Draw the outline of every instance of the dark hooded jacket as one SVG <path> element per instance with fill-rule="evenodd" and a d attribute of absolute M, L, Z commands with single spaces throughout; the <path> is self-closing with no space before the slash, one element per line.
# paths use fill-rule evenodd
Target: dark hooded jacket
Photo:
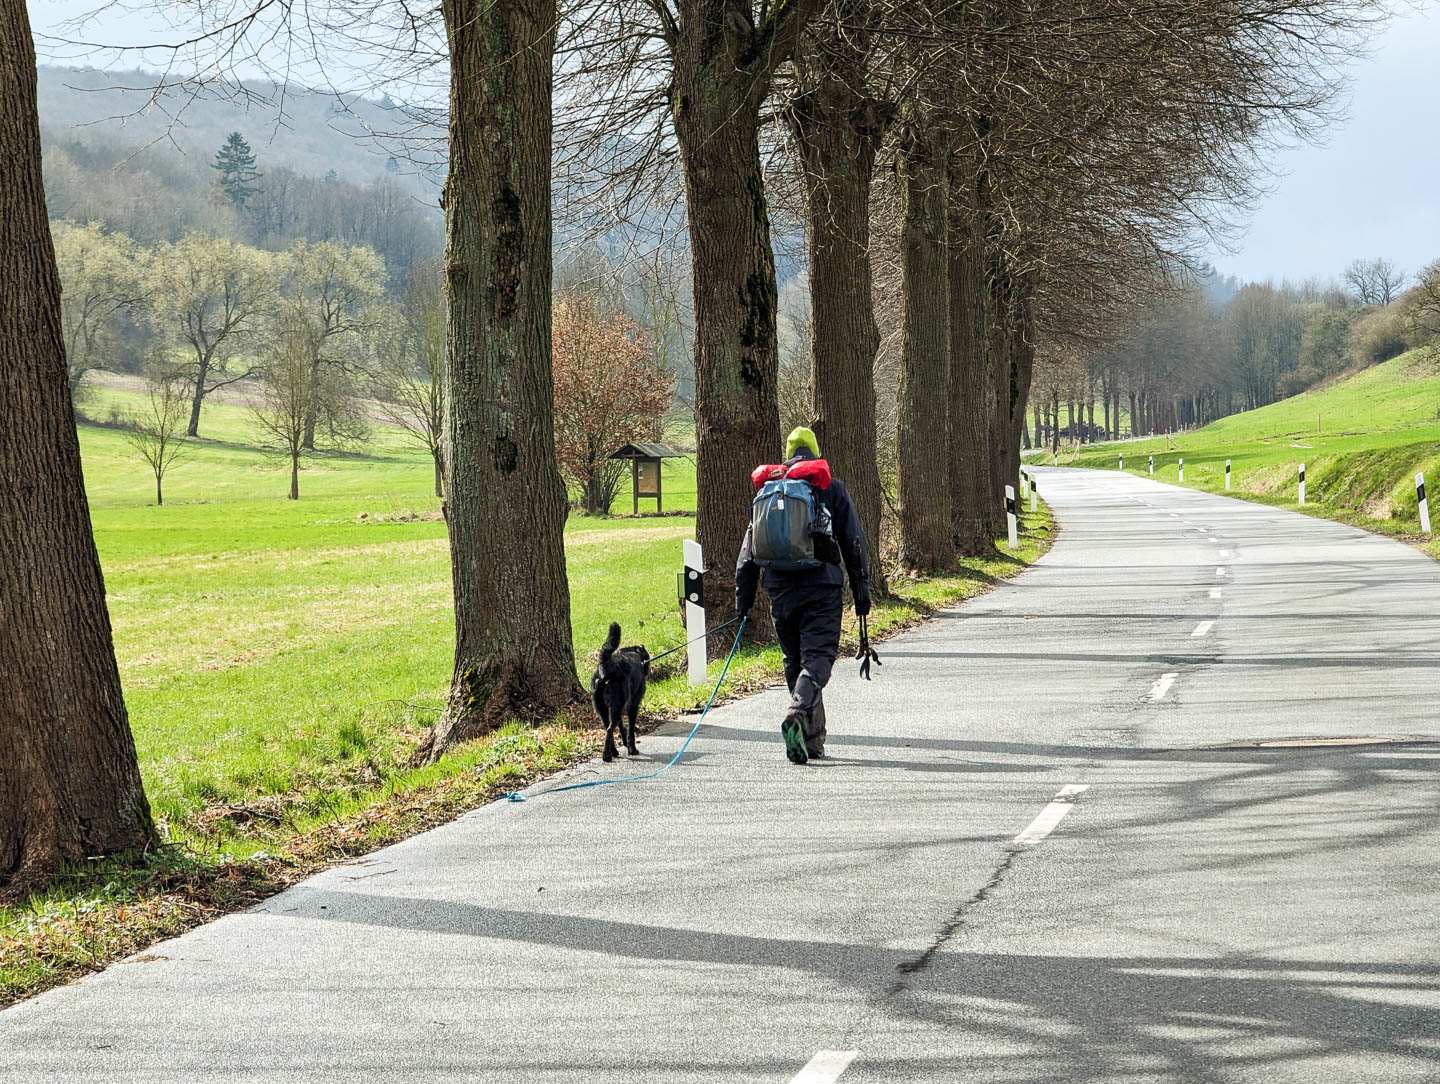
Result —
<path fill-rule="evenodd" d="M 817 567 L 788 571 L 762 568 L 753 561 L 751 531 L 747 529 L 736 564 L 736 612 L 747 612 L 754 603 L 758 585 L 761 581 L 772 598 L 776 593 L 802 586 L 833 585 L 838 588 L 843 585 L 842 563 L 849 578 L 852 591 L 856 596 L 868 596 L 868 557 L 866 541 L 854 504 L 843 482 L 832 479 L 827 487 L 818 490 L 820 501 L 831 513 L 833 534 L 839 549 L 839 560 L 833 563 L 827 562 Z M 803 449 L 783 464 L 788 468 L 798 463 L 818 459 L 807 450 Z"/>

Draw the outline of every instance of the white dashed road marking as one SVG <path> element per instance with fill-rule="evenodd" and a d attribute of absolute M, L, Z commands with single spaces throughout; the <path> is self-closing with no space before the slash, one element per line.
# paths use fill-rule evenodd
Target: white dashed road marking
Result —
<path fill-rule="evenodd" d="M 1199 623 L 1192 633 L 1192 637 L 1198 637 L 1206 635 L 1211 629 L 1215 623 L 1213 620 L 1207 620 Z"/>
<path fill-rule="evenodd" d="M 1218 599 L 1222 597 L 1222 589 L 1219 587 L 1210 588 L 1209 597 L 1212 599 Z"/>
<path fill-rule="evenodd" d="M 1232 555 L 1230 550 L 1222 549 L 1220 552 L 1220 558 L 1228 558 Z"/>
<path fill-rule="evenodd" d="M 1224 567 L 1217 567 L 1215 574 L 1217 578 L 1223 577 L 1226 575 L 1226 571 Z"/>
<path fill-rule="evenodd" d="M 820 1051 L 806 1065 L 797 1076 L 793 1078 L 791 1084 L 831 1084 L 839 1078 L 857 1055 L 859 1051 Z"/>
<path fill-rule="evenodd" d="M 1175 671 L 1164 674 L 1156 680 L 1150 691 L 1146 696 L 1151 703 L 1161 701 L 1179 675 Z"/>
<path fill-rule="evenodd" d="M 1011 842 L 1018 846 L 1028 846 L 1036 844 L 1046 838 L 1069 812 L 1080 794 L 1089 789 L 1088 785 L 1071 784 L 1062 788 L 1034 821 Z"/>

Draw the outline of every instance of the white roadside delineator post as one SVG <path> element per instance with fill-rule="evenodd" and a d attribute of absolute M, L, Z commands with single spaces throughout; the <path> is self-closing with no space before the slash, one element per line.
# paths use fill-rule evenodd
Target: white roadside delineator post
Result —
<path fill-rule="evenodd" d="M 1007 532 L 1009 548 L 1013 550 L 1018 546 L 1015 487 L 1008 485 L 1005 488 L 1005 503 L 1007 518 Z"/>
<path fill-rule="evenodd" d="M 1030 476 L 1030 510 L 1032 513 L 1037 511 L 1037 504 L 1038 482 L 1034 476 Z"/>
<path fill-rule="evenodd" d="M 1149 473 L 1152 477 L 1154 473 L 1154 459 L 1153 455 L 1149 455 Z"/>
<path fill-rule="evenodd" d="M 1304 506 L 1306 502 L 1306 492 L 1305 463 L 1299 464 L 1298 485 L 1298 502 L 1300 506 Z"/>
<path fill-rule="evenodd" d="M 1231 460 L 1227 458 L 1225 469 L 1225 490 L 1230 492 L 1231 486 Z"/>
<path fill-rule="evenodd" d="M 1184 483 L 1184 462 L 1182 456 L 1178 461 L 1178 470 L 1179 474 L 1178 479 L 1180 483 Z"/>
<path fill-rule="evenodd" d="M 1023 470 L 1019 474 L 1020 486 L 1020 495 L 1022 499 L 1028 496 L 1029 484 L 1029 475 Z"/>
<path fill-rule="evenodd" d="M 703 591 L 703 576 L 704 568 L 702 547 L 697 541 L 686 539 L 682 544 L 684 567 L 683 578 L 687 638 L 691 641 L 687 650 L 689 684 L 704 684 L 707 679 L 707 655 L 706 622 Z"/>
<path fill-rule="evenodd" d="M 1119 465 L 1118 469 L 1122 471 L 1124 470 L 1124 460 L 1123 453 L 1119 453 Z"/>
<path fill-rule="evenodd" d="M 1423 472 L 1416 474 L 1415 479 L 1419 513 L 1422 530 L 1427 535 L 1431 533 L 1431 526 Z"/>

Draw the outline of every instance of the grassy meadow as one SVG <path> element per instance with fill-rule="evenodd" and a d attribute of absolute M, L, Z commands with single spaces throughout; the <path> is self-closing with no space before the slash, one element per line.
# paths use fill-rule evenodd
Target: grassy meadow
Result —
<path fill-rule="evenodd" d="M 1178 485 L 1179 459 L 1184 458 L 1185 486 L 1223 493 L 1225 461 L 1232 461 L 1232 496 L 1288 507 L 1423 544 L 1432 555 L 1440 556 L 1440 548 L 1420 535 L 1414 475 L 1424 471 L 1432 491 L 1440 477 L 1440 360 L 1422 350 L 1412 352 L 1267 407 L 1230 416 L 1195 431 L 1155 439 L 1092 445 L 1060 454 L 1061 464 L 1116 469 L 1122 452 L 1126 471 L 1148 475 L 1148 458 L 1154 455 L 1156 479 Z M 1307 502 L 1303 510 L 1298 507 L 1298 466 L 1306 464 Z"/>
<path fill-rule="evenodd" d="M 448 548 L 429 456 L 394 429 L 378 425 L 362 450 L 320 454 L 302 465 L 299 501 L 288 501 L 288 461 L 261 448 L 247 408 L 217 403 L 205 408 L 200 434 L 165 478 L 165 505 L 155 506 L 153 477 L 117 428 L 85 423 L 80 431 L 86 481 L 125 693 L 149 800 L 167 846 L 140 862 L 119 860 L 67 872 L 48 893 L 0 911 L 0 1005 L 139 949 L 157 938 L 256 899 L 317 868 L 428 827 L 536 777 L 597 752 L 600 740 L 588 712 L 538 727 L 511 725 L 423 770 L 407 768 L 410 753 L 443 704 L 454 656 Z M 691 460 L 667 460 L 663 470 L 666 507 L 692 515 L 598 518 L 571 513 L 565 535 L 578 673 L 584 677 L 612 619 L 655 652 L 684 640 L 674 589 L 683 538 L 692 535 L 696 480 Z M 894 599 L 877 604 L 871 627 L 879 632 L 904 626 L 1023 567 L 1048 545 L 1049 521 L 1044 510 L 1030 518 L 1020 551 L 972 561 L 953 578 L 898 581 Z M 658 716 L 695 707 L 707 692 L 684 681 L 682 652 L 658 666 L 646 707 Z M 725 692 L 737 694 L 778 679 L 779 649 L 757 645 L 739 653 Z M 89 417 L 102 419 L 139 401 L 124 385 L 97 388 L 83 407 Z M 615 508 L 629 511 L 628 491 Z"/>

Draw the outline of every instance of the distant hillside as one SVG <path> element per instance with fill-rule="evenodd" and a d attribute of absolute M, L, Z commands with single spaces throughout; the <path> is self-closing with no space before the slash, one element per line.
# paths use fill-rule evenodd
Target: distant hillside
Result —
<path fill-rule="evenodd" d="M 160 76 L 144 71 L 119 72 L 42 66 L 39 70 L 38 97 L 41 125 L 50 134 L 88 144 L 95 139 L 141 147 L 157 140 L 208 163 L 230 132 L 239 130 L 249 142 L 262 171 L 283 167 L 301 175 L 322 178 L 333 170 L 338 179 L 362 185 L 387 175 L 403 188 L 432 202 L 439 197 L 439 171 L 419 171 L 407 161 L 392 157 L 396 150 L 374 135 L 392 133 L 405 125 L 404 119 L 385 103 L 355 96 L 341 103 L 334 95 L 298 87 L 255 83 L 246 86 L 251 100 L 243 101 L 214 96 L 192 97 L 188 91 L 171 90 L 154 103 L 147 101 Z"/>

